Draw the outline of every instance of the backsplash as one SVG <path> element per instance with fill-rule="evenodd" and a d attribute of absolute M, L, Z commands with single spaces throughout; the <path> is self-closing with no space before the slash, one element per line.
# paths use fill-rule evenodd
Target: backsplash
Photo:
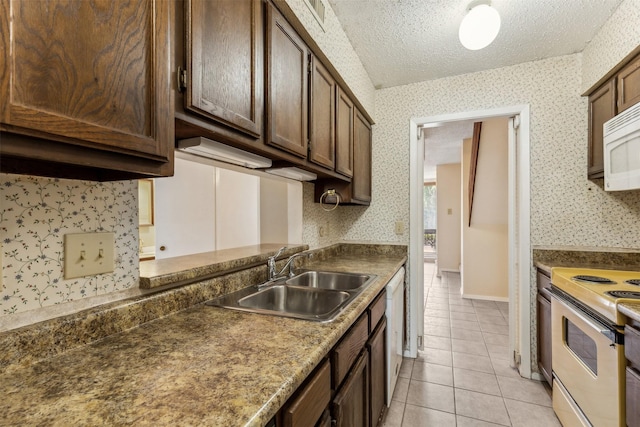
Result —
<path fill-rule="evenodd" d="M 0 174 L 0 240 L 2 244 L 2 286 L 0 294 L 0 316 L 17 313 L 68 302 L 90 296 L 100 295 L 137 286 L 139 274 L 138 265 L 138 218 L 137 181 L 123 181 L 102 183 L 7 174 Z M 110 231 L 115 233 L 115 269 L 113 273 L 66 280 L 63 272 L 64 254 L 64 235 L 70 233 L 93 232 Z"/>

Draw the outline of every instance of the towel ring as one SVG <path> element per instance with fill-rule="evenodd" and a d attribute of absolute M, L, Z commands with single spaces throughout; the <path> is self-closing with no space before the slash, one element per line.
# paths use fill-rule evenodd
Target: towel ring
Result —
<path fill-rule="evenodd" d="M 319 200 L 321 208 L 325 211 L 329 212 L 335 210 L 338 206 L 340 202 L 340 196 L 336 191 L 335 189 L 329 189 L 322 194 Z M 324 204 L 323 201 L 328 196 L 336 197 L 336 201 L 335 205 L 330 205 L 331 207 L 327 209 Z"/>

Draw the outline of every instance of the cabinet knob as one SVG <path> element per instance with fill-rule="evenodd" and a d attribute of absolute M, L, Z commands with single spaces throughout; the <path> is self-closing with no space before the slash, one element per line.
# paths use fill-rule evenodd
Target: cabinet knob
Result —
<path fill-rule="evenodd" d="M 160 251 L 164 251 L 166 250 L 166 246 L 163 245 L 159 247 Z"/>

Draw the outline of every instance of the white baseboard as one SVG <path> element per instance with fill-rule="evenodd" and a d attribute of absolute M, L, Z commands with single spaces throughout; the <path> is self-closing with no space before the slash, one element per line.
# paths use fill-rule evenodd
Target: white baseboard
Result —
<path fill-rule="evenodd" d="M 509 297 L 498 297 L 494 296 L 478 295 L 464 294 L 463 292 L 462 297 L 468 299 L 485 300 L 494 301 L 505 302 L 509 302 Z"/>

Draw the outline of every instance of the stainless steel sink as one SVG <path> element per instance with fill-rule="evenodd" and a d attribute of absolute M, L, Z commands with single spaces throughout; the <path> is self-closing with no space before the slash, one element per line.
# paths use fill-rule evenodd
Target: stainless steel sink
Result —
<path fill-rule="evenodd" d="M 285 282 L 289 285 L 310 287 L 313 288 L 346 291 L 353 291 L 365 285 L 371 276 L 370 275 L 347 273 L 320 271 L 308 271 L 295 276 Z"/>
<path fill-rule="evenodd" d="M 242 307 L 271 311 L 323 318 L 330 314 L 335 310 L 340 307 L 342 303 L 349 299 L 351 295 L 347 292 L 335 291 L 328 292 L 321 290 L 310 288 L 302 288 L 293 286 L 279 285 L 267 288 L 238 300 L 238 305 Z"/>
<path fill-rule="evenodd" d="M 370 275 L 316 271 L 308 271 L 289 279 L 281 279 L 261 285 L 251 286 L 215 299 L 205 303 L 209 305 L 249 312 L 296 318 L 324 322 L 332 320 L 378 276 Z"/>

